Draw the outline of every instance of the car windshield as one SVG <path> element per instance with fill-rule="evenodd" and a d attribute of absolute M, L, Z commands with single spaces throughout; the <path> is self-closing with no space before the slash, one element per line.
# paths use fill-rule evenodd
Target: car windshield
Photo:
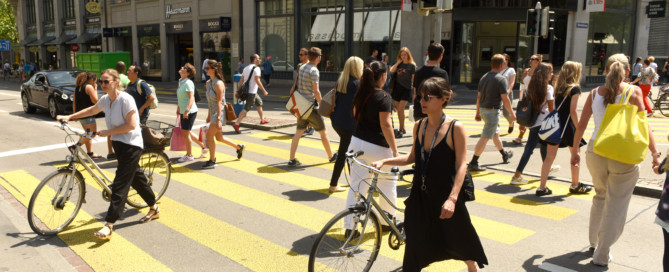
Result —
<path fill-rule="evenodd" d="M 47 78 L 49 83 L 53 86 L 66 85 L 75 85 L 75 82 L 76 76 L 81 72 L 77 71 L 59 71 L 55 72 L 50 72 L 46 73 Z"/>

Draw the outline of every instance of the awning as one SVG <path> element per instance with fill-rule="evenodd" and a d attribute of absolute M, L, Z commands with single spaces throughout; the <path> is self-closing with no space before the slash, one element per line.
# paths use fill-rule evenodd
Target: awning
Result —
<path fill-rule="evenodd" d="M 27 45 L 37 40 L 37 38 L 31 37 L 28 38 L 18 43 L 13 45 L 13 47 L 20 47 L 29 46 Z"/>
<path fill-rule="evenodd" d="M 45 45 L 60 45 L 65 43 L 66 42 L 76 38 L 76 36 L 66 35 L 62 35 L 56 39 L 53 40 L 45 43 Z"/>
<path fill-rule="evenodd" d="M 39 46 L 44 44 L 47 42 L 51 41 L 55 39 L 55 36 L 45 36 L 40 39 L 27 44 L 27 46 Z"/>
<path fill-rule="evenodd" d="M 372 12 L 355 12 L 353 22 L 353 37 L 355 41 L 377 42 L 390 40 L 392 34 L 392 40 L 396 41 L 400 40 L 401 26 L 401 16 L 397 16 L 399 11 L 374 11 Z M 345 26 L 345 13 L 338 13 L 334 14 L 317 14 L 311 29 L 310 42 L 332 42 L 344 40 Z M 363 29 L 363 21 L 365 21 L 364 28 L 364 33 L 361 40 L 361 33 Z"/>
<path fill-rule="evenodd" d="M 94 40 L 98 38 L 101 38 L 101 34 L 99 33 L 83 33 L 85 34 L 81 35 L 74 39 L 66 42 L 64 43 L 68 44 L 87 44 Z"/>

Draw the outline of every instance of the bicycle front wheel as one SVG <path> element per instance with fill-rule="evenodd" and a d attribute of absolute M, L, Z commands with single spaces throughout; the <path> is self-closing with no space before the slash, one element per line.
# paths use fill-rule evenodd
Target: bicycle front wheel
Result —
<path fill-rule="evenodd" d="M 366 213 L 354 212 L 346 210 L 339 213 L 326 224 L 316 239 L 309 257 L 308 271 L 312 272 L 317 271 L 329 271 L 333 269 L 340 271 L 369 271 L 379 252 L 381 240 L 381 230 L 378 219 L 372 211 L 367 219 Z M 347 229 L 345 225 L 346 220 L 350 220 L 350 229 Z"/>
<path fill-rule="evenodd" d="M 171 170 L 169 159 L 165 153 L 161 151 L 146 151 L 141 156 L 139 162 L 139 166 L 145 177 L 149 185 L 153 191 L 157 200 L 159 200 L 164 194 L 170 182 Z M 147 207 L 147 203 L 140 196 L 135 189 L 131 188 L 128 195 L 127 202 L 130 206 L 137 208 L 142 208 Z"/>
<path fill-rule="evenodd" d="M 52 173 L 43 180 L 37 187 L 30 200 L 28 208 L 28 221 L 31 228 L 34 232 L 40 235 L 53 235 L 59 233 L 69 225 L 76 216 L 83 202 L 85 190 L 83 179 L 80 175 L 72 175 L 72 169 L 61 169 Z M 68 197 L 67 193 L 69 188 L 70 180 L 72 180 L 72 190 Z"/>
<path fill-rule="evenodd" d="M 663 94 L 658 98 L 657 105 L 660 111 L 665 117 L 669 117 L 669 94 L 665 93 L 666 94 Z"/>

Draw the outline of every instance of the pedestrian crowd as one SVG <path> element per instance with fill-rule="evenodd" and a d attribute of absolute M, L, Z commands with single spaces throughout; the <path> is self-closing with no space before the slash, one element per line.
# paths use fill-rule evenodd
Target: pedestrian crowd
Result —
<path fill-rule="evenodd" d="M 386 54 L 378 61 L 379 50 L 374 50 L 366 60 L 355 56 L 348 58 L 331 94 L 321 90 L 319 65 L 324 55 L 319 47 L 303 48 L 298 52 L 300 61 L 290 92 L 294 107 L 302 106 L 298 101 L 306 101 L 306 111 L 292 110 L 298 121 L 291 143 L 287 165 L 294 168 L 302 165 L 296 155 L 302 135 L 315 132 L 319 134 L 328 161 L 334 164 L 328 193 L 347 191 L 337 184 L 345 165 L 347 150 L 363 151 L 360 161 L 386 172 L 394 165 L 414 165 L 416 170 L 410 194 L 407 200 L 404 227 L 407 242 L 402 271 L 419 271 L 433 262 L 450 259 L 465 261 L 469 271 L 477 271 L 489 263 L 460 193 L 467 173 L 486 170 L 479 161 L 490 139 L 500 154 L 502 163 L 509 163 L 514 154 L 500 141 L 500 115 L 508 121 L 507 133 L 512 133 L 517 122 L 520 134 L 511 142 L 522 146 L 524 133 L 529 134 L 510 185 L 522 185 L 529 182 L 521 176 L 538 144 L 542 161 L 540 184 L 534 193 L 540 197 L 553 194 L 547 185 L 548 175 L 560 168 L 554 163 L 559 147 L 570 149 L 571 194 L 586 194 L 595 189 L 590 218 L 589 237 L 593 265 L 606 266 L 612 261 L 610 249 L 622 233 L 632 193 L 639 176 L 639 161 L 622 160 L 615 156 L 620 146 L 608 144 L 608 123 L 617 122 L 623 130 L 642 130 L 647 132 L 645 139 L 631 137 L 629 143 L 643 143 L 641 161 L 650 150 L 654 172 L 659 174 L 669 170 L 669 163 L 662 162 L 649 125 L 636 119 L 612 119 L 611 111 L 627 109 L 642 113 L 642 119 L 653 111 L 648 100 L 649 89 L 658 79 L 657 66 L 650 57 L 631 66 L 627 57 L 621 54 L 610 55 L 605 67 L 606 83 L 589 92 L 583 92 L 581 85 L 582 64 L 567 60 L 558 72 L 538 54 L 530 56 L 530 67 L 521 71 L 518 105 L 514 110 L 513 91 L 517 75 L 509 54 L 492 55 L 490 70 L 478 81 L 475 120 L 484 124 L 468 164 L 466 125 L 443 112 L 455 95 L 446 71 L 440 67 L 445 48 L 438 42 L 427 47 L 425 64 L 418 68 L 409 49 L 401 47 L 393 65 Z M 131 185 L 149 205 L 151 209 L 141 222 L 159 218 L 160 213 L 148 184 L 138 174 L 137 161 L 143 147 L 139 126 L 147 122 L 153 105 L 157 102 L 155 89 L 142 79 L 140 67 L 119 62 L 116 69 L 105 70 L 98 80 L 92 72 L 77 75 L 72 115 L 58 116 L 59 120 L 79 120 L 84 129 L 97 131 L 94 115 L 104 111 L 107 130 L 98 131 L 98 136 L 109 137 L 109 159 L 117 158 L 119 164 L 104 228 L 95 233 L 95 237 L 109 240 L 115 222 L 120 215 Z M 241 122 L 255 105 L 261 125 L 270 122 L 263 116 L 263 101 L 258 91 L 269 94 L 261 79 L 269 86 L 273 67 L 268 56 L 263 63 L 259 54 L 251 54 L 247 65 L 240 59 L 237 69 L 241 75 L 238 88 L 232 92 L 234 99 L 246 101 L 243 110 L 234 118 L 227 116 L 224 79 L 221 62 L 208 57 L 202 66 L 207 108 L 205 138 L 199 138 L 192 130 L 199 111 L 197 106 L 198 94 L 193 81 L 197 71 L 192 64 L 186 63 L 179 70 L 176 116 L 186 152 L 177 162 L 194 161 L 193 144 L 201 148 L 200 158 L 209 158 L 202 168 L 209 169 L 216 167 L 216 140 L 234 148 L 238 159 L 242 158 L 246 146 L 223 136 L 223 125 L 233 119 L 232 128 L 239 135 Z M 352 163 L 346 207 L 355 206 L 360 195 L 366 195 L 371 172 Z M 656 223 L 662 226 L 665 242 L 664 271 L 669 267 L 669 214 L 668 175 L 658 209 Z M 378 187 L 388 197 L 379 201 L 381 209 L 392 217 L 396 215 L 397 179 L 379 179 Z M 334 104 L 329 117 L 340 140 L 339 150 L 332 152 L 324 120 L 317 106 Z M 414 118 L 412 149 L 408 154 L 399 155 L 396 139 L 406 136 L 406 117 Z M 593 187 L 580 182 L 581 147 L 586 146 L 585 161 L 593 181 Z M 591 117 L 596 126 L 588 141 L 584 140 L 584 132 Z M 580 116 L 576 110 L 582 94 L 588 96 Z M 88 140 L 85 144 L 89 157 L 98 158 Z M 106 95 L 98 97 L 96 91 L 99 83 Z M 353 219 L 348 217 L 344 227 L 352 229 Z M 399 121 L 399 129 L 394 127 L 394 111 Z M 413 104 L 407 117 L 405 111 L 409 102 Z M 667 72 L 669 62 L 661 70 Z"/>

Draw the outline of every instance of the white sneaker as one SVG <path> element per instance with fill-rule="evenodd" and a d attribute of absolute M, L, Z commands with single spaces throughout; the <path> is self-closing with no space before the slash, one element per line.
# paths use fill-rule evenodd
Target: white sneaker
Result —
<path fill-rule="evenodd" d="M 208 154 L 209 151 L 208 148 L 203 148 L 201 154 L 202 155 L 198 158 L 206 158 Z"/>
<path fill-rule="evenodd" d="M 560 165 L 552 165 L 549 171 L 549 175 L 550 174 L 558 172 L 561 169 Z"/>
<path fill-rule="evenodd" d="M 191 161 L 195 160 L 193 159 L 195 158 L 191 155 L 185 155 L 177 160 L 179 161 L 177 162 L 181 163 Z"/>
<path fill-rule="evenodd" d="M 528 181 L 523 179 L 522 176 L 517 177 L 513 176 L 515 177 L 512 177 L 510 184 L 515 185 L 521 185 L 528 184 Z"/>

